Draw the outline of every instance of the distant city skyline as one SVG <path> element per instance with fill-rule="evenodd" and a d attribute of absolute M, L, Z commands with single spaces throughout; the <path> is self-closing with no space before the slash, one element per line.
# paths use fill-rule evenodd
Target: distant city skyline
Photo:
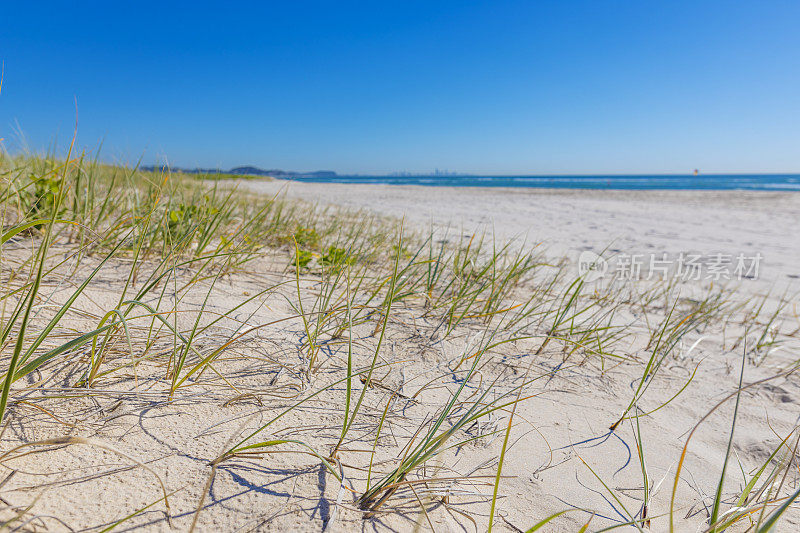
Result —
<path fill-rule="evenodd" d="M 46 150 L 55 138 L 62 152 L 72 134 L 77 100 L 79 147 L 102 147 L 101 158 L 110 162 L 157 164 L 165 161 L 177 167 L 229 168 L 244 165 L 300 171 L 331 170 L 341 174 L 425 173 L 437 168 L 460 174 L 528 175 L 625 174 L 750 173 L 800 173 L 800 34 L 795 27 L 800 17 L 800 3 L 770 0 L 762 2 L 560 2 L 494 1 L 407 2 L 370 4 L 348 2 L 263 3 L 223 8 L 198 1 L 189 7 L 146 2 L 131 5 L 10 2 L 0 22 L 0 56 L 4 72 L 0 104 L 0 137 L 6 150 Z"/>

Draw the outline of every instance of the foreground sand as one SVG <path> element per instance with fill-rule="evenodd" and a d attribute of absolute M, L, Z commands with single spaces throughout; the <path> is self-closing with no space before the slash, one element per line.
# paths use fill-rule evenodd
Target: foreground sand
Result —
<path fill-rule="evenodd" d="M 365 411 L 340 457 L 350 478 L 343 489 L 314 456 L 279 453 L 221 463 L 208 487 L 209 463 L 243 433 L 266 422 L 279 409 L 307 392 L 296 368 L 304 330 L 295 320 L 266 327 L 239 345 L 215 369 L 243 393 L 238 397 L 211 377 L 169 403 L 159 388 L 163 369 L 144 364 L 91 397 L 81 396 L 79 408 L 54 392 L 50 413 L 19 408 L 3 436 L 4 452 L 13 444 L 63 436 L 65 424 L 75 426 L 69 433 L 112 445 L 115 452 L 89 445 L 74 445 L 13 459 L 14 476 L 1 488 L 8 506 L 32 506 L 40 517 L 25 526 L 32 530 L 99 530 L 151 503 L 152 507 L 119 528 L 170 531 L 155 474 L 161 475 L 169 496 L 173 530 L 187 530 L 204 493 L 197 531 L 255 531 L 280 530 L 405 531 L 434 528 L 438 531 L 485 531 L 497 455 L 508 418 L 502 411 L 468 429 L 475 440 L 432 461 L 424 474 L 443 481 L 419 486 L 387 503 L 385 513 L 365 521 L 353 502 L 382 411 L 390 403 L 376 465 L 390 464 L 417 430 L 449 397 L 456 379 L 450 365 L 479 343 L 480 331 L 466 324 L 444 339 L 438 325 L 409 303 L 389 328 L 382 358 L 393 363 L 367 395 Z M 800 219 L 800 195 L 763 193 L 627 192 L 445 189 L 406 187 L 299 184 L 273 181 L 244 183 L 264 195 L 282 193 L 302 200 L 371 210 L 383 216 L 404 217 L 411 227 L 452 226 L 457 240 L 489 227 L 500 241 L 519 236 L 551 258 L 574 257 L 585 250 L 630 254 L 690 252 L 763 255 L 759 279 L 735 282 L 737 298 L 787 291 L 795 303 L 800 251 L 791 234 Z M 604 490 L 592 470 L 619 495 L 628 509 L 639 510 L 642 481 L 630 423 L 611 433 L 608 428 L 626 407 L 646 356 L 647 330 L 640 325 L 619 345 L 620 361 L 568 360 L 562 347 L 552 345 L 535 357 L 542 339 L 518 341 L 493 354 L 470 394 L 483 393 L 485 384 L 497 379 L 496 395 L 522 383 L 529 364 L 539 379 L 531 385 L 517 411 L 498 501 L 496 530 L 524 531 L 544 516 L 566 509 L 593 509 L 596 516 L 578 510 L 550 523 L 553 531 L 575 531 L 591 519 L 590 531 L 626 521 L 620 505 Z M 652 491 L 650 509 L 654 531 L 663 531 L 677 462 L 688 431 L 718 402 L 736 389 L 742 350 L 732 342 L 741 330 L 734 324 L 721 331 L 693 331 L 653 384 L 643 409 L 661 404 L 697 373 L 679 399 L 641 421 Z M 741 405 L 728 493 L 743 486 L 743 475 L 764 462 L 778 443 L 798 425 L 800 380 L 793 374 L 747 392 Z M 697 430 L 687 455 L 677 493 L 677 530 L 702 531 L 729 435 L 733 406 L 729 401 Z M 281 420 L 270 436 L 300 439 L 321 447 L 336 440 L 341 413 L 342 387 L 336 387 Z M 286 278 L 286 249 L 267 253 L 250 271 L 228 276 L 215 288 L 210 310 L 227 310 L 266 285 Z M 789 305 L 781 323 L 782 349 L 747 367 L 745 383 L 771 376 L 798 359 L 797 314 Z M 261 304 L 242 308 L 241 319 L 250 325 L 265 324 L 291 314 L 292 286 L 271 292 Z M 114 302 L 121 281 L 112 271 L 92 290 L 83 307 L 103 309 Z M 330 383 L 341 376 L 346 346 L 333 344 L 317 379 Z M 356 332 L 355 354 L 359 367 L 367 364 L 377 339 L 367 324 Z M 793 531 L 800 527 L 800 513 L 792 509 L 778 530 Z M 414 393 L 436 374 L 442 383 L 413 400 Z M 708 290 L 710 281 L 687 282 L 690 297 Z M 199 305 L 206 293 L 200 288 L 184 302 Z M 57 303 L 63 289 L 55 282 L 47 288 Z M 66 387 L 76 375 L 46 384 Z M 623 320 L 639 319 L 634 308 Z M 147 465 L 153 472 L 137 466 L 130 458 Z M 93 326 L 89 318 L 75 330 Z M 392 397 L 381 386 L 401 393 Z"/>

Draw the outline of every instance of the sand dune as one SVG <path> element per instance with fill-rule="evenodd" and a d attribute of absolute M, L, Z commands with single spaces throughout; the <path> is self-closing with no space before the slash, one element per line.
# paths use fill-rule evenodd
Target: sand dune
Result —
<path fill-rule="evenodd" d="M 500 451 L 506 448 L 494 515 L 496 530 L 523 531 L 554 512 L 567 511 L 545 526 L 554 531 L 596 530 L 631 522 L 664 532 L 675 486 L 673 518 L 678 532 L 705 529 L 729 438 L 742 360 L 745 384 L 768 380 L 742 393 L 723 501 L 729 510 L 759 467 L 797 459 L 780 445 L 784 438 L 795 444 L 800 382 L 792 371 L 798 358 L 797 280 L 800 252 L 790 234 L 800 217 L 800 196 L 792 194 L 495 190 L 305 184 L 274 182 L 245 182 L 256 205 L 275 193 L 330 206 L 323 221 L 335 236 L 356 207 L 381 216 L 360 221 L 396 230 L 404 217 L 408 234 L 424 235 L 432 222 L 436 242 L 466 250 L 475 232 L 493 230 L 497 245 L 516 236 L 515 248 L 533 249 L 535 265 L 501 301 L 466 308 L 457 322 L 446 311 L 455 299 L 437 302 L 421 288 L 396 303 L 388 321 L 369 313 L 349 333 L 326 336 L 309 364 L 308 325 L 297 317 L 298 308 L 314 309 L 329 283 L 314 266 L 295 279 L 293 245 L 261 247 L 256 259 L 215 278 L 198 277 L 198 265 L 175 270 L 175 278 L 144 300 L 166 308 L 167 323 L 186 336 L 201 329 L 186 363 L 197 366 L 170 400 L 168 392 L 176 338 L 166 329 L 153 336 L 149 323 L 131 324 L 132 348 L 119 327 L 101 369 L 93 387 L 78 386 L 92 353 L 87 346 L 26 376 L 15 388 L 9 418 L 2 437 L 5 519 L 22 508 L 28 529 L 99 531 L 132 514 L 117 529 L 224 531 L 405 531 L 432 527 L 437 531 L 482 531 L 487 529 Z M 598 280 L 579 288 L 581 314 L 558 323 L 558 308 L 570 312 L 568 280 L 577 276 L 576 258 L 585 250 L 621 255 L 688 252 L 763 255 L 759 278 L 739 280 Z M 118 298 L 132 261 L 127 256 L 110 258 L 79 301 L 60 338 L 92 330 Z M 370 476 L 372 485 L 414 451 L 450 399 L 459 398 L 441 428 L 458 428 L 437 454 L 409 472 L 366 517 L 363 496 Z M 67 278 L 45 278 L 40 320 L 44 320 L 101 261 L 89 254 Z M 330 456 L 342 428 L 348 353 L 355 369 L 375 368 L 371 380 L 352 378 L 355 396 L 364 390 L 363 406 L 334 458 Z M 32 239 L 22 238 L 3 247 L 3 279 L 25 268 Z M 447 275 L 465 287 L 493 246 L 487 239 L 483 251 Z M 800 528 L 800 513 L 793 507 L 782 519 L 780 531 Z M 662 324 L 681 335 L 667 351 L 657 333 Z M 459 417 L 486 406 L 500 407 L 460 427 Z M 76 245 L 65 241 L 55 245 L 52 261 L 69 256 Z M 650 355 L 664 354 L 657 372 L 642 379 Z M 137 290 L 157 267 L 154 258 L 142 263 Z M 423 276 L 425 260 L 417 273 L 394 277 L 384 268 L 378 271 L 398 283 Z M 790 467 L 781 494 L 795 490 L 796 472 Z M 333 261 L 324 247 L 311 264 Z M 679 462 L 690 431 L 700 422 L 683 459 Z M 256 449 L 235 448 L 242 443 L 271 442 Z M 669 321 L 673 309 L 686 313 L 682 321 Z M 744 517 L 731 530 L 744 530 L 751 522 Z M 524 316 L 523 301 L 539 302 Z M 334 300 L 349 293 L 341 281 Z M 413 253 L 400 246 L 396 259 Z M 352 302 L 369 302 L 357 292 Z M 751 313 L 763 301 L 763 315 Z M 347 316 L 340 306 L 335 321 Z"/>

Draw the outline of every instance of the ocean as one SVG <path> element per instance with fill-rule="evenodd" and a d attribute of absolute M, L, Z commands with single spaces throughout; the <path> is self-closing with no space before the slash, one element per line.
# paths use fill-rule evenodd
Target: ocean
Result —
<path fill-rule="evenodd" d="M 344 175 L 333 177 L 302 176 L 290 179 L 305 182 L 350 183 L 435 186 L 477 187 L 544 188 L 587 189 L 656 190 L 747 190 L 800 191 L 800 174 L 702 174 L 698 175 L 627 175 L 535 176 L 483 176 L 461 175 L 361 176 L 350 176 Z"/>

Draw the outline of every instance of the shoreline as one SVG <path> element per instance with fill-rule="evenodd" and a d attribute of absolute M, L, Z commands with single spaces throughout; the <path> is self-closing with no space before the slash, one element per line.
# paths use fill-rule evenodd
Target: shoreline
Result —
<path fill-rule="evenodd" d="M 385 175 L 338 175 L 320 176 L 302 173 L 297 175 L 272 176 L 273 178 L 304 183 L 331 183 L 387 185 L 419 185 L 437 187 L 528 188 L 580 189 L 589 190 L 631 190 L 654 191 L 685 190 L 689 191 L 704 190 L 800 191 L 800 174 L 788 173 L 759 173 L 659 174 L 591 174 L 575 175 L 571 174 L 551 175 L 454 175 L 445 174 Z"/>

